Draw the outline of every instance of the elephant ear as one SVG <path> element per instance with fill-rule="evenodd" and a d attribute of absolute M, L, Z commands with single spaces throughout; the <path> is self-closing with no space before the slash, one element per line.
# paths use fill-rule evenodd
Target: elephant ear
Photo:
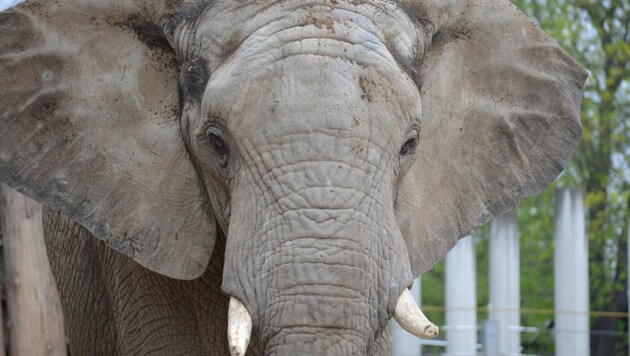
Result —
<path fill-rule="evenodd" d="M 404 1 L 400 4 L 417 17 L 419 25 L 426 31 L 430 44 L 419 62 L 418 80 L 422 103 L 422 124 L 416 161 L 401 181 L 395 207 L 397 218 L 407 246 L 414 275 L 423 273 L 432 267 L 456 244 L 457 240 L 498 213 L 515 207 L 523 196 L 536 194 L 556 178 L 571 158 L 581 136 L 580 111 L 582 87 L 587 73 L 539 28 L 509 2 L 504 0 L 425 1 Z"/>
<path fill-rule="evenodd" d="M 214 245 L 215 223 L 205 191 L 189 158 L 180 131 L 179 118 L 178 71 L 174 53 L 160 35 L 160 28 L 155 25 L 161 9 L 157 1 L 75 1 L 29 1 L 0 14 L 0 179 L 44 205 L 64 212 L 114 249 L 131 257 L 149 269 L 174 278 L 187 279 L 195 278 L 204 272 Z"/>

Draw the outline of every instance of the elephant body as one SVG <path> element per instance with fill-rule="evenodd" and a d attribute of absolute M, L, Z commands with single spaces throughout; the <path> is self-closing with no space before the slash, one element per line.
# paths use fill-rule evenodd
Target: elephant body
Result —
<path fill-rule="evenodd" d="M 83 227 L 58 211 L 47 209 L 43 212 L 46 248 L 60 295 L 65 317 L 66 330 L 73 355 L 228 355 L 227 334 L 227 308 L 229 296 L 220 291 L 224 242 L 221 238 L 213 255 L 213 261 L 201 277 L 191 281 L 172 279 L 146 269 L 128 257 L 108 247 Z M 251 355 L 263 354 L 255 339 L 250 344 Z"/>
<path fill-rule="evenodd" d="M 560 173 L 571 157 L 582 134 L 579 115 L 585 71 L 508 0 L 238 0 L 73 0 L 55 1 L 29 0 L 0 14 L 0 80 L 5 86 L 0 95 L 0 180 L 46 206 L 46 245 L 61 293 L 73 354 L 231 354 L 302 355 L 378 355 L 388 353 L 388 321 L 393 317 L 409 332 L 421 337 L 434 337 L 439 331 L 414 304 L 408 290 L 414 278 L 433 267 L 461 237 L 500 212 L 513 208 L 523 196 L 536 194 Z"/>

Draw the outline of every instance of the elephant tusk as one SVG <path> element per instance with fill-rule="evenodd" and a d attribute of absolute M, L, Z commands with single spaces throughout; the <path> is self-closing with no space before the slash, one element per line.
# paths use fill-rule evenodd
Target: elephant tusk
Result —
<path fill-rule="evenodd" d="M 429 321 L 417 305 L 408 289 L 405 289 L 398 299 L 394 312 L 394 317 L 401 327 L 413 335 L 424 338 L 433 338 L 439 334 L 439 329 L 436 325 Z"/>
<path fill-rule="evenodd" d="M 229 302 L 228 317 L 228 343 L 231 356 L 241 356 L 245 355 L 250 340 L 252 329 L 252 319 L 249 312 L 243 304 L 235 298 L 231 297 Z"/>

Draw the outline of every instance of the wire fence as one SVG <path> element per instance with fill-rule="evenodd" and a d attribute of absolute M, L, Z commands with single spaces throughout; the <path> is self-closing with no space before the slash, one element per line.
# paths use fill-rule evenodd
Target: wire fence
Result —
<path fill-rule="evenodd" d="M 429 313 L 466 312 L 475 312 L 479 316 L 488 315 L 492 313 L 518 313 L 522 315 L 540 315 L 549 316 L 549 323 L 535 326 L 527 325 L 518 325 L 498 326 L 502 330 L 521 333 L 523 336 L 521 340 L 523 349 L 518 355 L 551 355 L 555 354 L 554 346 L 548 344 L 544 347 L 541 343 L 552 341 L 555 334 L 561 333 L 574 335 L 576 337 L 583 337 L 604 336 L 612 338 L 617 341 L 628 340 L 629 336 L 627 330 L 606 330 L 559 327 L 553 323 L 554 317 L 558 315 L 587 315 L 591 320 L 595 318 L 615 318 L 628 319 L 630 313 L 624 312 L 593 310 L 588 311 L 548 309 L 542 308 L 501 308 L 480 306 L 472 308 L 468 307 L 450 307 L 422 304 L 422 311 Z M 485 348 L 482 336 L 484 332 L 480 318 L 478 317 L 479 324 L 473 325 L 440 325 L 441 334 L 438 339 L 430 340 L 418 340 L 422 347 L 422 355 L 452 355 L 447 352 L 447 336 L 449 332 L 469 331 L 478 334 L 477 352 L 469 355 L 484 355 Z"/>
<path fill-rule="evenodd" d="M 552 309 L 530 308 L 504 308 L 486 307 L 480 306 L 475 308 L 453 307 L 448 308 L 443 306 L 429 306 L 423 305 L 422 308 L 424 312 L 446 312 L 447 310 L 458 311 L 470 311 L 475 310 L 479 313 L 500 312 L 519 312 L 520 314 L 543 315 L 567 314 L 568 315 L 583 315 L 587 314 L 591 317 L 628 318 L 629 313 L 625 312 L 605 311 L 589 311 L 587 312 L 583 311 L 561 310 Z"/>

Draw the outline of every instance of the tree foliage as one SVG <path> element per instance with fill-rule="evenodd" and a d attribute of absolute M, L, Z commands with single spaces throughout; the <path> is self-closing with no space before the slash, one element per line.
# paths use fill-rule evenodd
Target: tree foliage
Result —
<path fill-rule="evenodd" d="M 582 108 L 583 138 L 572 162 L 557 184 L 580 186 L 586 191 L 585 204 L 589 242 L 589 261 L 591 310 L 627 312 L 627 241 L 630 200 L 630 128 L 628 121 L 630 106 L 630 6 L 627 0 L 609 1 L 582 0 L 521 0 L 514 3 L 538 21 L 543 29 L 548 33 L 589 71 L 590 77 L 586 84 Z M 625 318 L 613 317 L 593 317 L 591 324 L 591 350 L 593 355 L 612 355 L 627 348 L 627 324 Z M 548 222 L 553 211 L 550 202 L 553 195 L 552 187 L 536 198 L 525 201 L 519 209 L 523 240 L 523 257 L 528 251 L 528 241 L 537 231 L 530 228 L 537 218 Z M 541 214 L 529 214 L 537 208 Z M 548 249 L 538 251 L 545 254 Z M 539 203 L 546 203 L 544 209 Z"/>
<path fill-rule="evenodd" d="M 525 199 L 517 209 L 521 233 L 521 303 L 523 308 L 542 309 L 553 309 L 553 233 L 554 191 L 559 185 L 582 187 L 586 193 L 585 203 L 587 230 L 589 241 L 590 309 L 596 311 L 628 312 L 627 283 L 628 262 L 627 247 L 630 201 L 630 67 L 630 0 L 513 0 L 514 4 L 532 18 L 569 53 L 589 71 L 590 76 L 586 84 L 582 108 L 583 138 L 571 163 L 555 183 L 538 196 Z M 591 318 L 591 355 L 626 354 L 628 349 L 627 317 L 605 317 L 597 315 Z M 540 333 L 522 333 L 523 353 L 553 354 L 553 314 L 522 312 L 522 325 L 538 327 Z M 487 306 L 487 226 L 478 230 L 478 306 Z M 439 265 L 436 270 L 423 278 L 423 305 L 444 305 L 443 295 L 430 290 L 444 288 L 438 284 L 442 279 L 443 267 Z M 480 312 L 479 320 L 487 317 Z"/>

